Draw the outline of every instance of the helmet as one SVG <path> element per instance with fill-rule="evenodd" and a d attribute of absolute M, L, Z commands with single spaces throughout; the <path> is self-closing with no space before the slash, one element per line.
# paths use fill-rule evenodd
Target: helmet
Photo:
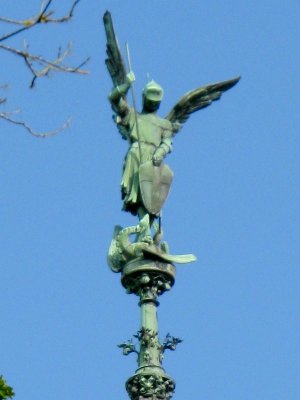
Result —
<path fill-rule="evenodd" d="M 143 90 L 143 97 L 150 101 L 159 102 L 162 100 L 163 96 L 163 91 L 162 87 L 153 80 L 151 80 L 151 81 L 147 83 Z"/>

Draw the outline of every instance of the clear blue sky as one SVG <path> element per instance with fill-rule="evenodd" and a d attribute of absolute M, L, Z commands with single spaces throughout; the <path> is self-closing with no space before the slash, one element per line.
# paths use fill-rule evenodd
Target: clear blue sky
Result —
<path fill-rule="evenodd" d="M 174 399 L 237 400 L 294 400 L 300 397 L 299 359 L 300 215 L 299 98 L 300 4 L 297 0 L 229 1 L 87 1 L 81 0 L 71 24 L 40 27 L 25 36 L 33 52 L 54 55 L 58 45 L 73 41 L 74 50 L 71 60 L 75 64 L 90 55 L 89 76 L 56 75 L 38 82 L 34 90 L 27 89 L 30 77 L 21 60 L 1 53 L 1 83 L 9 82 L 7 110 L 22 107 L 22 116 L 37 130 L 53 129 L 71 114 L 74 122 L 69 130 L 46 140 L 33 138 L 21 129 L 0 121 L 1 188 L 0 197 L 0 288 L 1 322 L 0 371 L 16 390 L 16 400 L 127 399 L 123 383 L 136 369 L 135 356 L 123 357 L 116 345 L 132 336 L 139 328 L 138 298 L 125 294 L 116 275 L 106 266 L 106 254 L 115 223 L 128 226 L 137 222 L 133 217 L 122 212 L 119 188 L 122 160 L 127 148 L 114 127 L 107 98 L 111 83 L 104 65 L 105 43 L 102 16 L 106 9 L 111 10 L 120 43 L 129 42 L 138 93 L 142 90 L 148 73 L 165 88 L 165 97 L 161 109 L 162 117 L 187 90 L 242 74 L 241 82 L 212 106 L 192 116 L 174 142 L 174 151 L 167 159 L 175 173 L 174 185 L 164 211 L 164 234 L 173 253 L 196 253 L 199 261 L 187 266 L 179 266 L 175 287 L 161 298 L 159 310 L 160 336 L 164 337 L 167 332 L 185 339 L 175 352 L 166 354 L 164 367 L 177 383 Z M 25 18 L 35 13 L 41 1 L 1 1 L 1 15 Z M 53 8 L 62 13 L 72 1 L 57 2 Z M 10 43 L 22 45 L 24 37 L 19 37 Z"/>

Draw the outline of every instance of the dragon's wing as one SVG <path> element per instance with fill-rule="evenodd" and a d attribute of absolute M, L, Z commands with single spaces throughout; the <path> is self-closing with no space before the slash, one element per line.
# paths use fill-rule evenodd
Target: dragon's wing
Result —
<path fill-rule="evenodd" d="M 165 118 L 176 125 L 177 125 L 177 130 L 175 126 L 174 133 L 176 133 L 180 129 L 182 124 L 187 120 L 192 113 L 208 106 L 215 100 L 219 100 L 223 92 L 233 87 L 240 79 L 240 76 L 232 79 L 204 86 L 190 91 L 183 96 L 175 105 Z"/>
<path fill-rule="evenodd" d="M 112 20 L 110 12 L 106 11 L 103 17 L 104 25 L 106 33 L 107 41 L 107 45 L 106 50 L 108 58 L 105 61 L 107 67 L 112 79 L 114 86 L 120 85 L 124 83 L 126 78 L 126 70 L 125 65 L 123 61 L 118 42 L 115 34 Z"/>

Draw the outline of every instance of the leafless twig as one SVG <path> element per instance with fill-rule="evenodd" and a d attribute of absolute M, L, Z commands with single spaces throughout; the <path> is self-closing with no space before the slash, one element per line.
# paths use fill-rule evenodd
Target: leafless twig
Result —
<path fill-rule="evenodd" d="M 50 72 L 61 72 L 81 74 L 86 74 L 89 72 L 81 68 L 89 61 L 89 57 L 75 67 L 71 66 L 65 65 L 64 61 L 71 54 L 72 46 L 70 42 L 64 51 L 59 48 L 56 56 L 53 60 L 49 60 L 42 56 L 30 53 L 27 45 L 25 44 L 23 49 L 10 46 L 3 43 L 5 41 L 40 24 L 55 23 L 63 23 L 68 21 L 73 17 L 74 11 L 80 0 L 74 0 L 67 15 L 57 18 L 53 17 L 55 11 L 49 10 L 54 0 L 42 0 L 39 12 L 34 16 L 24 20 L 17 20 L 0 16 L 0 22 L 6 23 L 20 27 L 8 33 L 3 34 L 0 38 L 0 49 L 13 54 L 24 59 L 25 64 L 30 71 L 33 77 L 30 83 L 30 88 L 33 88 L 37 79 L 41 77 L 48 76 Z M 36 137 L 44 137 L 52 136 L 65 129 L 70 125 L 70 118 L 60 127 L 53 131 L 41 133 L 36 132 L 26 123 L 15 118 L 12 116 L 18 112 L 0 112 L 0 118 L 9 122 L 23 127 L 32 135 Z M 0 106 L 6 101 L 6 98 L 0 98 Z"/>
<path fill-rule="evenodd" d="M 48 75 L 50 70 L 63 72 L 83 74 L 88 74 L 86 70 L 81 69 L 89 60 L 89 58 L 85 59 L 79 66 L 73 67 L 63 65 L 62 62 L 71 52 L 71 44 L 68 45 L 66 50 L 61 54 L 60 48 L 59 50 L 57 58 L 51 61 L 44 58 L 44 57 L 29 53 L 28 46 L 23 50 L 3 44 L 2 42 L 12 37 L 41 23 L 62 23 L 68 21 L 73 17 L 74 9 L 80 0 L 75 0 L 72 5 L 68 13 L 63 17 L 54 19 L 49 17 L 55 12 L 48 10 L 53 0 L 42 1 L 40 10 L 37 16 L 26 20 L 20 21 L 2 17 L 0 17 L 0 21 L 15 24 L 22 25 L 22 28 L 16 30 L 7 34 L 2 35 L 0 38 L 0 49 L 7 51 L 23 58 L 27 66 L 33 75 L 33 78 L 30 84 L 31 89 L 33 87 L 37 78 Z M 38 64 L 43 67 L 39 72 L 33 65 Z"/>
<path fill-rule="evenodd" d="M 44 57 L 32 54 L 27 51 L 27 47 L 23 50 L 17 49 L 0 43 L 0 49 L 10 52 L 14 54 L 23 58 L 26 65 L 34 76 L 29 87 L 33 87 L 36 79 L 40 77 L 48 75 L 51 70 L 55 71 L 72 73 L 85 74 L 89 73 L 85 70 L 81 69 L 89 60 L 89 58 L 85 59 L 79 66 L 73 67 L 67 66 L 62 64 L 63 60 L 71 53 L 72 47 L 71 43 L 69 43 L 66 50 L 62 54 L 60 49 L 59 49 L 57 58 L 51 61 L 44 58 Z M 34 66 L 35 64 L 39 65 L 43 67 L 41 70 L 37 70 Z"/>
<path fill-rule="evenodd" d="M 0 22 L 5 22 L 11 24 L 20 25 L 22 27 L 13 31 L 0 36 L 0 42 L 4 41 L 14 36 L 15 36 L 24 31 L 30 29 L 39 24 L 48 23 L 60 23 L 68 21 L 73 17 L 74 12 L 75 8 L 80 1 L 81 0 L 75 0 L 72 5 L 68 13 L 64 16 L 60 18 L 51 18 L 55 11 L 47 11 L 49 8 L 53 0 L 49 0 L 47 1 L 43 1 L 39 13 L 35 16 L 28 19 L 22 20 L 16 20 L 9 18 L 4 17 L 0 17 Z"/>
<path fill-rule="evenodd" d="M 71 118 L 69 118 L 58 128 L 52 131 L 44 132 L 35 132 L 28 124 L 23 121 L 18 120 L 12 117 L 12 115 L 17 113 L 20 111 L 17 111 L 13 112 L 0 112 L 0 119 L 2 119 L 13 124 L 21 126 L 27 130 L 31 135 L 40 138 L 44 138 L 48 137 L 53 136 L 64 130 L 70 126 L 71 122 Z"/>

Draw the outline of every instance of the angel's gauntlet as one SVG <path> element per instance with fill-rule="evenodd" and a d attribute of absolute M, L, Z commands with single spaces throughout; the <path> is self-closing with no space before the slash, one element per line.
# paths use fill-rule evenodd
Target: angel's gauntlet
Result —
<path fill-rule="evenodd" d="M 153 156 L 153 160 L 157 161 L 161 161 L 172 149 L 172 145 L 170 137 L 162 141 L 160 145 L 156 150 Z"/>

